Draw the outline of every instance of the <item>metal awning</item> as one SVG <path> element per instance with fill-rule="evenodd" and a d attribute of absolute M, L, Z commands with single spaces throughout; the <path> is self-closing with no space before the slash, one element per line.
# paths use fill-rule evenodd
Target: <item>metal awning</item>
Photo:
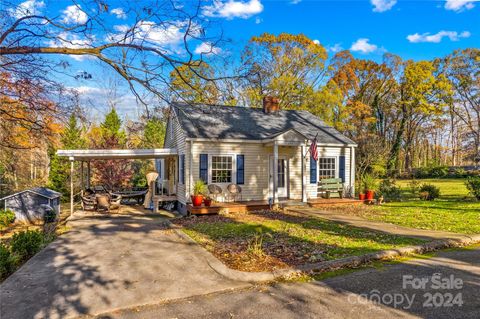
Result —
<path fill-rule="evenodd" d="M 62 157 L 67 157 L 71 160 L 76 161 L 87 161 L 91 160 L 114 159 L 149 159 L 160 158 L 168 156 L 177 155 L 177 150 L 174 148 L 163 148 L 159 149 L 94 149 L 72 150 L 58 150 L 56 154 Z"/>

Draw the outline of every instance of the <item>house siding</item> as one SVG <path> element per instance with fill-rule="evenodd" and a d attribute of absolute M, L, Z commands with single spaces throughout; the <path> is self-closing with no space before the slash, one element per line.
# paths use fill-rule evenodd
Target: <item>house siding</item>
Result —
<path fill-rule="evenodd" d="M 273 147 L 257 143 L 237 143 L 215 142 L 194 142 L 192 150 L 192 176 L 194 181 L 199 180 L 199 160 L 200 154 L 219 155 L 236 155 L 240 154 L 244 155 L 245 183 L 242 187 L 242 200 L 267 200 L 271 195 L 270 193 L 269 158 L 273 153 Z M 279 146 L 279 156 L 283 156 L 288 160 L 289 180 L 289 198 L 294 199 L 302 199 L 302 178 L 301 147 L 285 146 Z M 350 185 L 350 148 L 346 147 L 319 147 L 319 156 L 337 157 L 337 177 L 338 175 L 338 157 L 343 154 L 346 158 L 345 171 L 346 185 Z M 307 198 L 317 198 L 317 185 L 309 183 L 309 155 L 305 159 L 306 184 Z M 226 185 L 219 185 L 225 190 Z"/>
<path fill-rule="evenodd" d="M 345 156 L 345 186 L 354 186 L 354 174 L 351 174 L 351 159 L 350 155 L 351 149 L 350 147 L 323 147 L 319 143 L 318 149 L 318 153 L 319 157 L 336 157 L 336 177 L 339 177 L 339 156 Z M 317 184 L 311 184 L 310 181 L 309 175 L 308 174 L 307 184 L 307 198 L 317 198 Z M 307 175 L 310 171 L 310 159 L 307 155 L 309 161 L 306 161 L 306 167 Z M 317 173 L 318 175 L 318 168 Z"/>
<path fill-rule="evenodd" d="M 176 183 L 176 189 L 177 199 L 181 204 L 186 204 L 186 191 L 188 187 L 189 181 L 189 153 L 187 147 L 186 138 L 185 134 L 178 121 L 174 112 L 171 112 L 168 122 L 166 130 L 166 134 L 164 146 L 166 148 L 175 148 L 179 155 L 184 155 L 185 165 L 185 182 L 184 184 L 179 181 L 178 170 L 178 166 L 179 164 L 177 160 L 177 173 L 175 177 Z"/>
<path fill-rule="evenodd" d="M 242 186 L 242 200 L 267 200 L 272 196 L 271 192 L 269 168 L 269 160 L 273 153 L 273 146 L 267 146 L 263 143 L 245 142 L 211 141 L 188 141 L 173 111 L 168 122 L 166 136 L 165 147 L 177 149 L 179 155 L 185 155 L 185 184 L 178 183 L 178 176 L 176 176 L 177 194 L 178 201 L 184 205 L 188 202 L 193 189 L 193 185 L 199 178 L 200 154 L 209 154 L 209 179 L 211 175 L 211 155 L 231 155 L 233 158 L 234 176 L 236 171 L 236 155 L 244 155 L 244 182 Z M 279 156 L 288 159 L 288 198 L 302 200 L 302 159 L 304 155 L 300 146 L 278 146 Z M 336 176 L 339 177 L 339 156 L 345 156 L 345 186 L 354 186 L 354 176 L 351 176 L 351 147 L 321 146 L 321 141 L 319 141 L 318 149 L 319 157 L 336 157 Z M 317 198 L 317 184 L 310 184 L 310 159 L 308 153 L 305 159 L 305 178 L 307 199 Z M 297 133 L 292 131 L 276 137 L 277 142 L 300 141 Z M 227 184 L 218 184 L 223 190 L 225 195 Z"/>

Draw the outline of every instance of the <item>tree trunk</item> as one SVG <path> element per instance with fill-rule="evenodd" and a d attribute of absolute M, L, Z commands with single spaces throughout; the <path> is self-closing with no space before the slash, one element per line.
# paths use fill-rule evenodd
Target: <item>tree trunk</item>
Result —
<path fill-rule="evenodd" d="M 398 131 L 397 131 L 395 139 L 390 152 L 389 158 L 387 162 L 387 170 L 389 175 L 394 175 L 393 172 L 396 169 L 398 169 L 399 156 L 401 148 L 402 141 L 404 134 L 406 126 L 406 109 L 404 105 L 402 108 L 402 116 L 399 127 Z"/>

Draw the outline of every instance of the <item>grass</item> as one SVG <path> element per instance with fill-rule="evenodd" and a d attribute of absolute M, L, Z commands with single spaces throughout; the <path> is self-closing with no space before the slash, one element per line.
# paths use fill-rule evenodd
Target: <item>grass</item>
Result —
<path fill-rule="evenodd" d="M 413 228 L 433 230 L 438 230 L 469 234 L 473 234 L 480 233 L 480 202 L 476 201 L 469 195 L 464 183 L 465 179 L 419 179 L 420 184 L 428 183 L 440 187 L 441 197 L 433 201 L 422 201 L 415 197 L 409 189 L 410 180 L 403 180 L 396 182 L 401 188 L 406 200 L 399 202 L 386 203 L 381 206 L 363 206 L 344 208 L 341 210 L 372 220 L 385 222 Z"/>
<path fill-rule="evenodd" d="M 245 213 L 233 214 L 226 216 L 204 216 L 193 219 L 176 221 L 182 226 L 184 232 L 211 252 L 231 268 L 246 271 L 266 271 L 351 256 L 402 246 L 417 244 L 422 240 L 385 234 L 332 222 L 290 213 L 266 211 L 249 214 Z"/>

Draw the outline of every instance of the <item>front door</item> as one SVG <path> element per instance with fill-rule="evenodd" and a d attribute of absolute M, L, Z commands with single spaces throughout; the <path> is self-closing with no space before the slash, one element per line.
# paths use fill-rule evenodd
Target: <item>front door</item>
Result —
<path fill-rule="evenodd" d="M 277 172 L 278 194 L 278 198 L 288 198 L 288 160 L 284 157 L 278 157 Z M 273 193 L 273 156 L 270 156 L 270 188 Z"/>

